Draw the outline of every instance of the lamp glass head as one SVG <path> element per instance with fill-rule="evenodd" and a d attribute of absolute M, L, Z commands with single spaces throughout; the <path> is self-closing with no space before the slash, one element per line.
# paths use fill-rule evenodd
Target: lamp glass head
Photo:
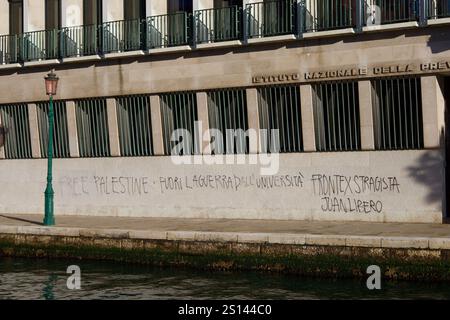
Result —
<path fill-rule="evenodd" d="M 58 82 L 59 79 L 53 71 L 52 70 L 45 78 L 46 95 L 52 96 L 56 95 Z"/>

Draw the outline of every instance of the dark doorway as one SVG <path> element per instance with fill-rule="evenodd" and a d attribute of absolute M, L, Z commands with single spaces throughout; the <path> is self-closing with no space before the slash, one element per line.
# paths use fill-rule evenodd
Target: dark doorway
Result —
<path fill-rule="evenodd" d="M 9 3 L 9 34 L 12 35 L 17 35 L 23 33 L 23 0 L 10 0 Z"/>
<path fill-rule="evenodd" d="M 83 24 L 86 25 L 99 25 L 101 24 L 103 19 L 102 16 L 102 0 L 84 0 L 83 3 Z"/>
<path fill-rule="evenodd" d="M 449 166 L 450 156 L 450 113 L 450 77 L 446 77 L 444 85 L 444 92 L 446 104 L 445 107 L 445 138 L 444 136 L 445 142 L 445 168 L 446 182 L 445 180 L 446 188 L 446 200 L 444 204 L 446 212 L 446 219 L 449 224 L 450 222 L 449 202 L 450 200 L 450 170 Z"/>
<path fill-rule="evenodd" d="M 60 0 L 46 0 L 45 4 L 46 20 L 46 30 L 51 30 L 60 29 L 61 25 L 61 5 Z"/>
<path fill-rule="evenodd" d="M 168 0 L 168 12 L 171 13 L 183 12 L 192 13 L 193 9 L 193 7 L 192 0 Z"/>
<path fill-rule="evenodd" d="M 124 0 L 124 19 L 126 20 L 145 19 L 146 17 L 146 0 Z"/>

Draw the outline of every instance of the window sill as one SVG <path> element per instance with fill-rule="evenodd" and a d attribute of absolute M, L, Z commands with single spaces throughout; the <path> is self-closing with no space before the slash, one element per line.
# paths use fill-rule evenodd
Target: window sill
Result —
<path fill-rule="evenodd" d="M 367 32 L 388 31 L 397 30 L 420 27 L 417 21 L 411 21 L 409 22 L 404 22 L 388 24 L 380 25 L 367 26 L 363 27 L 363 32 Z"/>
<path fill-rule="evenodd" d="M 289 34 L 287 35 L 273 36 L 269 37 L 253 38 L 248 39 L 247 43 L 250 44 L 269 43 L 278 42 L 282 42 L 291 40 L 295 40 L 298 38 L 293 34 Z"/>
<path fill-rule="evenodd" d="M 113 59 L 122 58 L 135 57 L 144 56 L 145 54 L 145 52 L 141 50 L 134 50 L 136 51 L 131 51 L 112 53 L 108 53 L 104 55 L 104 58 L 107 59 Z"/>
<path fill-rule="evenodd" d="M 4 70 L 20 68 L 22 67 L 22 64 L 18 63 L 13 63 L 9 64 L 0 64 L 0 70 Z"/>
<path fill-rule="evenodd" d="M 29 67 L 44 66 L 60 64 L 60 60 L 56 59 L 48 59 L 50 60 L 46 60 L 34 61 L 26 62 L 22 65 L 25 67 Z"/>
<path fill-rule="evenodd" d="M 447 18 L 428 19 L 427 21 L 427 25 L 433 26 L 431 25 L 441 25 L 450 24 L 450 17 L 445 17 Z"/>
<path fill-rule="evenodd" d="M 62 63 L 72 63 L 83 62 L 96 61 L 101 60 L 101 57 L 98 55 L 88 55 L 90 56 L 72 57 L 64 58 L 62 61 Z"/>
<path fill-rule="evenodd" d="M 355 32 L 354 28 L 347 28 L 343 29 L 337 29 L 333 30 L 319 31 L 307 32 L 303 33 L 302 37 L 306 39 L 307 38 L 316 38 L 329 37 L 341 35 L 348 35 L 355 34 Z"/>
<path fill-rule="evenodd" d="M 200 50 L 209 49 L 219 48 L 232 47 L 241 46 L 242 44 L 243 43 L 239 40 L 232 40 L 228 41 L 217 42 L 205 43 L 197 44 L 196 49 Z"/>
<path fill-rule="evenodd" d="M 150 55 L 151 54 L 164 54 L 168 53 L 185 52 L 191 51 L 193 49 L 188 45 L 184 45 L 180 46 L 176 46 L 172 47 L 160 48 L 151 49 L 148 51 Z"/>

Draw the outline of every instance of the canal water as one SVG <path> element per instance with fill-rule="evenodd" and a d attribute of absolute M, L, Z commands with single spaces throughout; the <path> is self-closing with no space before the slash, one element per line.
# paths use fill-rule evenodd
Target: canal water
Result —
<path fill-rule="evenodd" d="M 205 272 L 180 269 L 163 269 L 132 265 L 128 265 L 104 262 L 20 259 L 0 258 L 0 299 L 166 299 L 333 299 L 450 299 L 450 283 L 383 282 L 381 291 L 368 291 L 365 281 L 353 280 L 311 279 L 294 276 L 278 275 L 251 272 L 245 273 Z M 71 290 L 67 289 L 67 280 L 70 275 L 66 273 L 69 265 L 79 265 L 81 272 L 81 290 Z"/>

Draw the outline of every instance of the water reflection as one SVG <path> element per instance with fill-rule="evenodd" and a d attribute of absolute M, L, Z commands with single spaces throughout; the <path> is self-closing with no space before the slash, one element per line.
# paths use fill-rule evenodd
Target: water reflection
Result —
<path fill-rule="evenodd" d="M 382 291 L 370 291 L 365 287 L 365 282 L 352 280 L 308 279 L 293 276 L 273 275 L 257 273 L 218 273 L 173 269 L 161 269 L 138 266 L 98 262 L 52 260 L 0 259 L 0 299 L 170 299 L 325 299 L 403 299 L 407 298 L 418 299 L 450 299 L 450 285 L 442 283 L 384 282 Z M 68 290 L 67 279 L 70 275 L 65 273 L 68 265 L 79 265 L 81 269 L 81 290 Z"/>

